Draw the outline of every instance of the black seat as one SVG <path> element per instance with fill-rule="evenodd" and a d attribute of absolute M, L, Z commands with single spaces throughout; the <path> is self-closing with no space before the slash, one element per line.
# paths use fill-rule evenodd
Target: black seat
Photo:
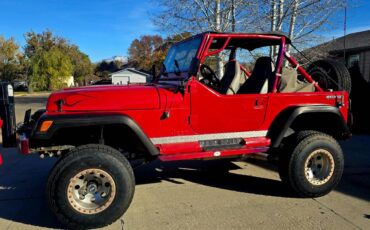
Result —
<path fill-rule="evenodd" d="M 240 88 L 237 92 L 237 94 L 259 94 L 261 91 L 267 79 L 269 91 L 272 84 L 273 75 L 272 64 L 272 60 L 270 57 L 264 56 L 266 57 L 261 57 L 256 60 L 255 66 L 252 73 L 248 79 Z"/>

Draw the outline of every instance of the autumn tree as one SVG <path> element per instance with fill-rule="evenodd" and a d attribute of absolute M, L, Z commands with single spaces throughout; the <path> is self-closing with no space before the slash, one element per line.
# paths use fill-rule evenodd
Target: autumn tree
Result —
<path fill-rule="evenodd" d="M 23 64 L 23 56 L 21 52 L 19 51 L 19 47 L 16 43 L 13 38 L 7 39 L 3 38 L 5 37 L 0 36 L 0 78 L 1 80 L 12 81 L 16 79 L 18 77 L 22 75 L 23 67 L 22 62 Z"/>
<path fill-rule="evenodd" d="M 41 50 L 48 51 L 54 47 L 58 47 L 59 48 L 64 49 L 69 46 L 69 45 L 68 41 L 64 38 L 57 36 L 53 35 L 51 31 L 50 30 L 46 30 L 41 33 L 36 33 L 32 31 L 30 32 L 25 33 L 26 46 L 24 48 L 24 53 L 27 58 L 31 58 L 37 54 L 38 50 Z"/>
<path fill-rule="evenodd" d="M 182 40 L 187 38 L 191 36 L 191 32 L 185 32 L 171 35 L 164 39 L 161 37 L 156 35 L 154 36 L 147 35 L 133 41 L 129 49 L 129 59 L 131 63 L 134 67 L 141 68 L 147 70 L 151 70 L 151 67 L 154 65 L 159 69 L 164 60 L 171 45 Z"/>
<path fill-rule="evenodd" d="M 139 38 L 134 40 L 131 44 L 128 51 L 129 55 L 129 62 L 133 62 L 136 67 L 141 69 L 150 70 L 153 64 L 162 63 L 165 57 L 166 53 L 164 47 L 163 48 L 164 41 L 162 37 L 157 35 L 144 35 Z"/>

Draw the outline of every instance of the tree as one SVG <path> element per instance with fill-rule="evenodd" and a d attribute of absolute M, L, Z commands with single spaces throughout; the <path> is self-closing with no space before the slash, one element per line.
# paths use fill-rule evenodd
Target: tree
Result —
<path fill-rule="evenodd" d="M 56 46 L 60 48 L 65 48 L 69 46 L 68 41 L 65 39 L 61 37 L 53 35 L 51 31 L 50 30 L 46 30 L 41 33 L 36 33 L 32 31 L 30 32 L 25 33 L 26 46 L 24 48 L 24 53 L 27 58 L 31 58 L 41 49 L 45 51 L 49 51 L 51 49 Z"/>
<path fill-rule="evenodd" d="M 258 23 L 258 19 L 253 16 L 260 10 L 258 8 L 259 0 L 251 0 L 247 1 L 241 0 L 186 0 L 179 1 L 165 0 L 161 0 L 157 2 L 163 10 L 153 16 L 153 20 L 155 24 L 164 31 L 172 34 L 181 33 L 185 31 L 192 31 L 196 33 L 207 31 L 217 31 L 221 32 L 232 31 L 245 31 Z"/>
<path fill-rule="evenodd" d="M 23 56 L 19 50 L 19 46 L 16 43 L 13 38 L 7 39 L 7 41 L 4 37 L 0 36 L 0 78 L 1 80 L 12 81 L 14 80 L 22 74 L 23 66 L 22 67 L 23 60 Z"/>
<path fill-rule="evenodd" d="M 270 13 L 268 17 L 272 24 L 276 24 L 275 30 L 284 32 L 289 35 L 291 39 L 297 43 L 306 44 L 312 41 L 315 32 L 319 30 L 330 29 L 329 17 L 344 7 L 346 0 L 270 0 L 270 7 L 271 5 Z M 279 9 L 275 16 L 276 5 Z M 265 0 L 264 4 L 267 5 Z"/>
<path fill-rule="evenodd" d="M 145 35 L 140 37 L 140 39 L 135 39 L 131 44 L 129 48 L 129 62 L 134 62 L 137 68 L 141 68 L 146 70 L 150 70 L 153 64 L 162 63 L 166 55 L 166 51 L 163 46 L 164 45 L 164 41 L 162 37 L 157 35 Z"/>
<path fill-rule="evenodd" d="M 63 50 L 58 47 L 53 47 L 47 51 L 39 49 L 32 55 L 34 55 L 30 62 L 31 74 L 31 81 L 30 86 L 38 90 L 57 90 L 67 86 L 66 82 L 67 78 L 71 76 L 73 71 L 73 66 L 71 61 L 67 54 L 63 52 Z"/>
<path fill-rule="evenodd" d="M 106 62 L 108 61 L 103 61 L 98 63 L 97 62 L 95 69 L 95 74 L 100 77 L 103 78 L 108 78 L 109 74 L 117 71 L 121 68 L 122 64 L 121 62 L 115 61 Z"/>
<path fill-rule="evenodd" d="M 93 65 L 88 56 L 79 50 L 78 46 L 71 44 L 64 38 L 58 36 L 54 36 L 51 31 L 47 30 L 38 34 L 34 32 L 28 32 L 25 34 L 26 44 L 24 48 L 27 65 L 29 86 L 30 91 L 32 91 L 32 87 L 36 87 L 36 90 L 53 90 L 62 87 L 63 84 L 57 81 L 70 76 L 74 76 L 75 80 L 81 83 L 85 82 L 85 77 L 93 73 Z M 54 59 L 49 62 L 44 57 L 50 57 Z M 70 66 L 73 68 L 70 70 Z"/>
<path fill-rule="evenodd" d="M 79 84 L 84 84 L 85 82 L 85 78 L 93 73 L 94 67 L 94 66 L 87 55 L 81 52 L 77 46 L 75 45 L 65 46 L 66 53 L 69 57 L 71 60 L 73 67 L 73 71 L 72 75 L 74 76 L 75 81 L 81 83 Z"/>

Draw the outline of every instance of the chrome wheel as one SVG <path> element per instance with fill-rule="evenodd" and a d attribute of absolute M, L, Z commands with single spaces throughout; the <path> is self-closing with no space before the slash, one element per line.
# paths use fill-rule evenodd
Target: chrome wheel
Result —
<path fill-rule="evenodd" d="M 113 179 L 106 171 L 99 169 L 87 169 L 78 173 L 70 179 L 67 193 L 69 204 L 77 211 L 84 214 L 95 214 L 101 212 L 110 206 L 113 201 L 115 197 L 116 191 L 116 186 Z"/>
<path fill-rule="evenodd" d="M 318 149 L 311 153 L 308 157 L 305 163 L 305 176 L 308 181 L 313 185 L 319 186 L 324 184 L 329 181 L 332 176 L 334 171 L 335 165 L 333 157 L 330 153 L 329 151 L 322 149 Z"/>

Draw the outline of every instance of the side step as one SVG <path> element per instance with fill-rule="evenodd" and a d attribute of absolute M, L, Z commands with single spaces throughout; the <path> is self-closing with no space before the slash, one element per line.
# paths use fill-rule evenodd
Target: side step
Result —
<path fill-rule="evenodd" d="M 196 152 L 179 154 L 165 155 L 160 155 L 159 158 L 162 161 L 172 161 L 185 160 L 202 159 L 219 158 L 224 157 L 237 156 L 241 156 L 246 154 L 250 154 L 253 155 L 256 153 L 267 152 L 269 148 L 270 147 L 264 147 L 248 148 L 244 147 L 242 148 L 236 149 L 232 149 L 220 151 L 208 151 Z"/>
<path fill-rule="evenodd" d="M 247 149 L 252 149 L 265 148 L 270 146 L 271 142 L 270 138 L 264 137 L 257 137 L 255 138 L 234 138 L 224 139 L 208 140 L 192 142 L 175 143 L 163 144 L 159 144 L 155 146 L 160 150 L 160 155 L 177 155 L 193 153 L 210 152 L 216 152 L 221 151 L 223 152 L 235 150 L 239 150 L 243 151 Z"/>
<path fill-rule="evenodd" d="M 209 140 L 199 141 L 200 147 L 205 151 L 215 150 L 234 149 L 238 149 L 243 147 L 246 143 L 244 139 L 242 138 L 231 138 L 229 139 L 223 139 Z"/>

